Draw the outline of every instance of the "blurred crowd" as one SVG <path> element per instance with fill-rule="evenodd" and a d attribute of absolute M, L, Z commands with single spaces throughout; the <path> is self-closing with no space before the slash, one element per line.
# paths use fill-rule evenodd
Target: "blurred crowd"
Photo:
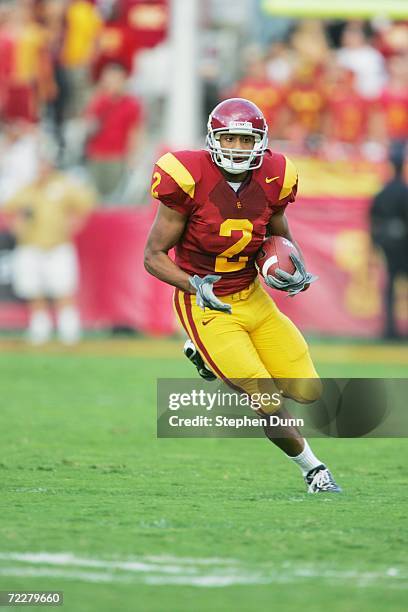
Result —
<path fill-rule="evenodd" d="M 265 50 L 249 46 L 243 58 L 244 73 L 241 79 L 226 90 L 224 94 L 250 98 L 264 110 L 268 120 L 271 138 L 290 142 L 292 149 L 301 153 L 317 153 L 325 157 L 337 159 L 360 156 L 375 160 L 382 158 L 391 141 L 406 141 L 408 137 L 408 23 L 379 23 L 376 29 L 364 22 L 325 23 L 321 21 L 308 20 L 293 24 L 282 40 L 276 40 Z"/>
<path fill-rule="evenodd" d="M 165 143 L 164 107 L 172 84 L 171 56 L 166 35 L 169 18 L 168 0 L 0 0 L 0 208 L 4 225 L 0 229 L 0 254 L 7 274 L 0 278 L 0 291 L 11 291 L 28 304 L 28 340 L 36 345 L 48 341 L 55 327 L 61 341 L 72 345 L 80 338 L 81 324 L 76 300 L 79 282 L 75 237 L 95 207 L 147 204 L 152 162 Z M 399 151 L 394 180 L 374 200 L 371 217 L 373 243 L 384 251 L 388 264 L 389 280 L 386 297 L 387 317 L 385 336 L 394 337 L 397 332 L 393 318 L 394 278 L 405 271 L 408 234 L 407 189 L 403 175 L 406 142 L 408 138 L 408 23 L 399 22 L 286 21 L 286 27 L 271 28 L 271 43 L 257 47 L 244 23 L 229 29 L 207 20 L 201 27 L 199 69 L 203 88 L 202 107 L 196 110 L 204 134 L 208 114 L 222 98 L 234 96 L 249 98 L 264 111 L 270 130 L 271 146 L 294 154 L 336 159 L 384 161 L 390 148 Z"/>
<path fill-rule="evenodd" d="M 27 338 L 30 343 L 38 345 L 48 341 L 55 330 L 60 341 L 69 345 L 77 343 L 81 334 L 81 324 L 77 301 L 79 269 L 75 237 L 84 226 L 91 211 L 96 205 L 124 203 L 120 193 L 124 183 L 132 173 L 144 123 L 142 103 L 136 94 L 127 89 L 136 47 L 146 30 L 144 44 L 153 44 L 151 18 L 158 26 L 157 37 L 165 35 L 160 16 L 132 11 L 132 0 L 94 2 L 86 0 L 19 0 L 15 2 L 0 2 L 0 207 L 4 224 L 0 228 L 0 284 L 6 299 L 17 297 L 25 301 L 28 313 Z M 131 30 L 129 19 L 138 27 L 139 37 L 125 37 Z"/>
<path fill-rule="evenodd" d="M 14 183 L 21 184 L 21 166 L 24 159 L 24 178 L 28 179 L 36 174 L 36 156 L 34 152 L 39 141 L 50 140 L 55 144 L 55 164 L 63 168 L 86 168 L 84 175 L 94 186 L 102 202 L 120 200 L 120 189 L 134 163 L 134 156 L 139 145 L 144 122 L 143 105 L 138 95 L 128 87 L 137 47 L 155 44 L 154 31 L 158 40 L 164 36 L 161 15 L 132 13 L 132 0 L 104 0 L 100 2 L 89 0 L 21 0 L 10 2 L 0 2 L 0 117 L 1 125 L 0 178 L 0 198 L 4 201 L 12 192 Z M 130 36 L 129 20 L 141 21 L 137 36 Z M 152 29 L 149 21 L 144 27 L 143 20 L 154 18 L 158 27 Z"/>
<path fill-rule="evenodd" d="M 78 266 L 73 239 L 94 206 L 147 205 L 152 162 L 165 141 L 164 108 L 173 82 L 168 40 L 169 0 L 0 0 L 0 210 L 8 221 L 8 229 L 0 228 L 0 249 L 10 250 L 9 240 L 16 242 L 12 279 L 14 294 L 27 301 L 30 313 L 28 335 L 31 342 L 41 344 L 51 336 L 53 324 L 47 300 L 54 302 L 57 331 L 62 341 L 72 345 L 80 338 L 80 322 L 75 298 L 78 287 Z M 373 240 L 387 255 L 389 262 L 388 313 L 392 311 L 394 275 L 406 271 L 392 262 L 403 259 L 407 266 L 408 216 L 403 172 L 408 136 L 408 22 L 393 22 L 382 19 L 369 22 L 351 21 L 289 20 L 274 30 L 268 45 L 254 44 L 254 34 L 244 23 L 230 28 L 218 26 L 204 17 L 200 37 L 200 70 L 203 105 L 197 109 L 203 137 L 209 112 L 222 99 L 233 96 L 249 98 L 262 109 L 269 124 L 271 148 L 336 161 L 340 159 L 384 161 L 391 147 L 399 149 L 400 169 L 384 200 L 388 203 L 395 195 L 395 207 L 383 206 L 381 197 L 373 209 Z M 395 243 L 395 226 L 402 246 L 398 253 L 382 243 L 376 227 L 384 228 L 388 217 L 391 243 Z M 391 313 L 387 319 L 387 336 L 396 335 Z"/>
<path fill-rule="evenodd" d="M 93 185 L 102 204 L 141 204 L 146 197 L 149 171 L 142 161 L 154 156 L 163 134 L 163 106 L 171 83 L 167 41 L 168 0 L 0 0 L 0 204 L 12 195 L 14 188 L 36 174 L 36 142 L 46 136 L 55 143 L 55 164 L 65 169 L 74 170 Z M 350 158 L 383 159 L 390 142 L 408 140 L 408 23 L 379 20 L 372 22 L 345 21 L 293 20 L 266 47 L 256 46 L 247 31 L 231 69 L 225 70 L 222 50 L 224 41 L 211 49 L 203 43 L 200 64 L 204 93 L 203 131 L 208 113 L 220 99 L 232 96 L 249 98 L 260 106 L 268 120 L 271 140 L 294 153 L 318 155 L 329 159 Z"/>

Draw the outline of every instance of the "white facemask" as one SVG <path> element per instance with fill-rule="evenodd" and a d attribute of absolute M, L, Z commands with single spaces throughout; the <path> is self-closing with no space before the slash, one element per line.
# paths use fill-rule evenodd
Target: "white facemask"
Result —
<path fill-rule="evenodd" d="M 264 132 L 259 130 L 237 130 L 221 128 L 214 131 L 209 122 L 206 143 L 208 149 L 215 164 L 232 174 L 239 174 L 249 170 L 254 170 L 261 166 L 265 152 L 268 146 L 267 128 Z M 220 136 L 227 133 L 232 134 L 252 135 L 255 136 L 255 142 L 252 150 L 232 148 L 222 148 L 220 142 Z M 242 161 L 233 161 L 236 157 L 243 158 Z"/>

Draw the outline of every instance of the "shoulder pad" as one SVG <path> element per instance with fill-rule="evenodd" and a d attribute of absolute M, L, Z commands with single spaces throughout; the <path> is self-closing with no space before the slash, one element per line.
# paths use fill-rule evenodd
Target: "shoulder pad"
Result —
<path fill-rule="evenodd" d="M 155 164 L 169 175 L 186 194 L 193 198 L 195 193 L 196 184 L 200 180 L 201 174 L 201 161 L 204 151 L 182 151 L 173 153 L 169 152 L 162 156 Z"/>
<path fill-rule="evenodd" d="M 281 190 L 279 196 L 279 200 L 284 199 L 291 195 L 292 191 L 297 185 L 298 179 L 298 175 L 296 167 L 290 159 L 283 155 L 284 161 L 285 159 L 284 173 Z"/>

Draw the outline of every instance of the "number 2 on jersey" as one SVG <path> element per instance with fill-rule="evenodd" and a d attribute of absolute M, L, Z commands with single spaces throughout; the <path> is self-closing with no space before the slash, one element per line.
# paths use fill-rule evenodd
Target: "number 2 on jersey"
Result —
<path fill-rule="evenodd" d="M 159 172 L 155 172 L 153 176 L 153 182 L 151 188 L 151 195 L 156 198 L 160 197 L 159 196 L 158 192 L 156 190 L 160 183 L 162 179 L 162 177 L 160 173 Z"/>
<path fill-rule="evenodd" d="M 231 237 L 232 231 L 242 231 L 242 237 L 216 257 L 215 268 L 215 272 L 231 272 L 238 271 L 244 268 L 248 260 L 248 256 L 240 256 L 237 261 L 229 261 L 229 259 L 242 251 L 250 242 L 252 238 L 252 234 L 253 226 L 252 222 L 247 219 L 226 219 L 220 226 L 219 236 Z"/>

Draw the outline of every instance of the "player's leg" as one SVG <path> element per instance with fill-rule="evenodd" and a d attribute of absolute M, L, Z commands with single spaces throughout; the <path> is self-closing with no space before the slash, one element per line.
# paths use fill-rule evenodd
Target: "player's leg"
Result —
<path fill-rule="evenodd" d="M 302 403 L 310 403 L 319 398 L 321 393 L 321 383 L 310 356 L 307 344 L 299 331 L 290 319 L 281 313 L 271 298 L 263 289 L 259 288 L 252 297 L 251 307 L 256 310 L 258 316 L 256 325 L 252 330 L 250 336 L 256 350 L 269 373 L 275 380 L 279 388 L 284 390 L 284 395 Z M 265 435 L 288 456 L 301 470 L 310 492 L 320 492 L 324 491 L 337 492 L 341 491 L 323 462 L 315 456 L 308 443 L 295 427 L 277 427 L 265 426 Z M 286 409 L 282 408 L 275 414 L 283 418 L 290 417 Z"/>
<path fill-rule="evenodd" d="M 21 298 L 27 300 L 29 311 L 29 322 L 27 330 L 27 339 L 32 344 L 39 345 L 48 341 L 52 332 L 52 320 L 49 313 L 47 303 L 44 292 L 44 282 L 42 270 L 42 253 L 39 249 L 29 246 L 18 246 L 14 252 L 12 262 L 12 281 L 13 289 L 16 295 Z"/>
<path fill-rule="evenodd" d="M 175 310 L 184 328 L 199 350 L 203 358 L 217 376 L 229 383 L 239 381 L 239 387 L 249 394 L 262 392 L 262 381 L 266 379 L 271 380 L 271 375 L 266 368 L 247 330 L 254 331 L 262 321 L 263 310 L 259 308 L 263 299 L 262 289 L 257 288 L 244 298 L 234 302 L 233 296 L 223 296 L 223 300 L 232 304 L 232 314 L 221 313 L 209 310 L 204 312 L 196 306 L 194 296 L 175 290 Z M 325 490 L 339 490 L 326 467 L 314 456 L 307 443 L 295 428 L 282 426 L 281 430 L 272 432 L 266 429 L 266 435 L 290 457 L 298 464 L 305 476 L 310 492 L 319 492 Z M 284 408 L 283 410 L 274 413 L 283 417 L 288 416 Z"/>
<path fill-rule="evenodd" d="M 45 277 L 47 288 L 47 292 L 54 301 L 56 306 L 57 328 L 59 339 L 65 344 L 72 345 L 79 341 L 81 333 L 81 328 L 79 312 L 76 303 L 75 295 L 78 287 L 78 267 L 76 253 L 72 244 L 63 244 L 53 249 L 48 253 L 45 265 Z"/>
<path fill-rule="evenodd" d="M 258 284 L 247 290 L 231 296 L 223 296 L 223 300 L 232 305 L 232 314 L 209 310 L 203 311 L 196 305 L 194 296 L 176 290 L 174 301 L 176 313 L 184 328 L 205 362 L 218 378 L 232 380 L 242 379 L 247 380 L 253 392 L 262 391 L 262 379 L 270 380 L 274 375 L 268 368 L 269 355 L 281 349 L 281 340 L 275 345 L 271 345 L 270 320 L 266 329 L 265 346 L 267 343 L 267 351 L 261 351 L 254 340 L 260 332 L 260 328 L 271 315 L 270 307 L 275 305 Z M 297 369 L 294 373 L 286 367 L 280 370 L 285 379 L 279 381 L 280 388 L 284 388 L 285 394 L 301 401 L 314 401 L 320 388 L 320 383 L 309 357 L 311 366 L 306 370 L 301 367 L 306 358 L 296 361 Z M 303 377 L 313 378 L 313 389 L 309 390 L 292 384 L 297 380 L 288 377 L 297 375 L 298 371 Z M 291 324 L 297 335 L 293 340 L 294 344 L 298 339 L 302 342 L 301 353 L 307 352 L 306 343 L 295 327 Z M 289 394 L 293 387 L 296 395 Z"/>
<path fill-rule="evenodd" d="M 306 341 L 292 321 L 279 310 L 274 302 L 261 286 L 259 287 L 251 298 L 251 308 L 256 311 L 257 315 L 256 323 L 250 332 L 250 336 L 256 350 L 270 375 L 279 382 L 279 388 L 283 389 L 284 395 L 301 403 L 311 403 L 320 397 L 322 388 L 320 380 L 312 361 Z"/>
<path fill-rule="evenodd" d="M 196 305 L 194 296 L 176 290 L 174 300 L 175 310 L 178 317 L 185 330 L 203 359 L 217 377 L 234 386 L 238 386 L 250 395 L 254 393 L 259 393 L 259 381 L 271 378 L 255 349 L 246 328 L 246 324 L 240 313 L 239 302 L 232 300 L 233 306 L 231 314 L 209 310 L 203 311 Z M 223 296 L 223 300 L 229 302 L 230 296 Z"/>

